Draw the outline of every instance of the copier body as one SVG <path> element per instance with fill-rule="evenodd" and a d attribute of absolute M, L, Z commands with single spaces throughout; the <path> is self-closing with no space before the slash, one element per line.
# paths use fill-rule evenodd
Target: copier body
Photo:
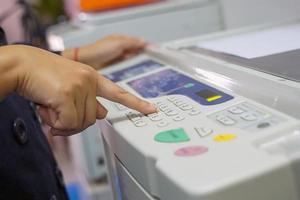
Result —
<path fill-rule="evenodd" d="M 99 99 L 109 110 L 107 119 L 100 122 L 110 175 L 110 179 L 114 190 L 115 199 L 132 200 L 231 200 L 235 199 L 252 200 L 280 200 L 284 199 L 295 200 L 300 200 L 300 140 L 299 105 L 298 100 L 300 96 L 298 83 L 292 81 L 291 84 L 283 83 L 273 76 L 214 58 L 206 56 L 194 56 L 175 50 L 169 50 L 165 48 L 153 47 L 148 53 L 103 71 L 104 75 L 125 89 L 155 104 L 158 108 L 158 113 L 146 116 L 118 104 Z"/>

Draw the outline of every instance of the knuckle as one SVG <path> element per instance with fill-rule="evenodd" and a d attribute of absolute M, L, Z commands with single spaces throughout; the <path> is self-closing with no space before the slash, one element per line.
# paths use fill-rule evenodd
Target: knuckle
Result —
<path fill-rule="evenodd" d="M 68 97 L 72 96 L 74 90 L 72 85 L 68 84 L 70 85 L 65 85 L 59 88 L 59 93 L 61 97 Z"/>

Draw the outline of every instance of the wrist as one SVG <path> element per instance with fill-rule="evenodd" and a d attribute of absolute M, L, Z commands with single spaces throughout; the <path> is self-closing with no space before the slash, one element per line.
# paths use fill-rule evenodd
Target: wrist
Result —
<path fill-rule="evenodd" d="M 21 78 L 22 71 L 20 67 L 20 61 L 21 61 L 19 49 L 21 45 L 8 45 L 10 46 L 6 46 L 0 47 L 0 72 L 1 76 L 0 81 L 0 100 L 4 98 L 11 93 L 15 91 L 16 91 L 19 82 Z"/>
<path fill-rule="evenodd" d="M 71 60 L 74 60 L 74 56 L 75 52 L 74 52 L 76 48 L 73 48 L 69 49 L 65 49 L 65 50 L 61 52 L 61 56 L 67 58 Z M 78 54 L 77 57 L 77 62 L 79 58 L 78 59 Z"/>
<path fill-rule="evenodd" d="M 66 58 L 74 61 L 83 63 L 88 65 L 94 68 L 95 69 L 100 69 L 102 65 L 100 61 L 104 58 L 98 56 L 96 57 L 94 53 L 90 53 L 95 51 L 92 45 L 87 45 L 85 46 L 78 47 L 67 49 L 61 52 L 61 55 Z"/>

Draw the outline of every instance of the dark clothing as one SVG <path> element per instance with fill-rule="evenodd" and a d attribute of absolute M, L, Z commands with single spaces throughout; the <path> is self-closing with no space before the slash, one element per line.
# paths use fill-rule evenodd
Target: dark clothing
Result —
<path fill-rule="evenodd" d="M 36 116 L 33 108 L 29 102 L 15 93 L 13 93 L 0 102 L 0 182 L 0 200 L 6 200 L 10 199 L 17 200 L 63 200 L 68 199 L 65 188 L 62 174 L 57 165 L 46 138 L 42 132 L 38 118 Z M 0 44 L 5 44 L 4 33 L 0 27 Z"/>

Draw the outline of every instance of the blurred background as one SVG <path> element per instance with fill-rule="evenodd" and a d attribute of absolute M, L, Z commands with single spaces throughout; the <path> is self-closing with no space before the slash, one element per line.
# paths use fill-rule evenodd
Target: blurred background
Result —
<path fill-rule="evenodd" d="M 119 33 L 132 35 L 144 38 L 154 43 L 159 43 L 182 38 L 201 35 L 223 30 L 239 28 L 296 19 L 300 17 L 300 0 L 294 0 L 1 0 L 0 15 L 0 24 L 5 30 L 9 43 L 26 42 L 46 48 L 57 51 L 90 43 L 100 38 L 113 33 Z M 94 125 L 81 134 L 67 138 L 55 137 L 48 136 L 49 141 L 62 168 L 65 176 L 69 193 L 72 200 L 82 199 L 101 200 L 112 200 L 107 178 L 103 147 L 98 126 Z M 46 135 L 48 127 L 43 127 Z"/>

